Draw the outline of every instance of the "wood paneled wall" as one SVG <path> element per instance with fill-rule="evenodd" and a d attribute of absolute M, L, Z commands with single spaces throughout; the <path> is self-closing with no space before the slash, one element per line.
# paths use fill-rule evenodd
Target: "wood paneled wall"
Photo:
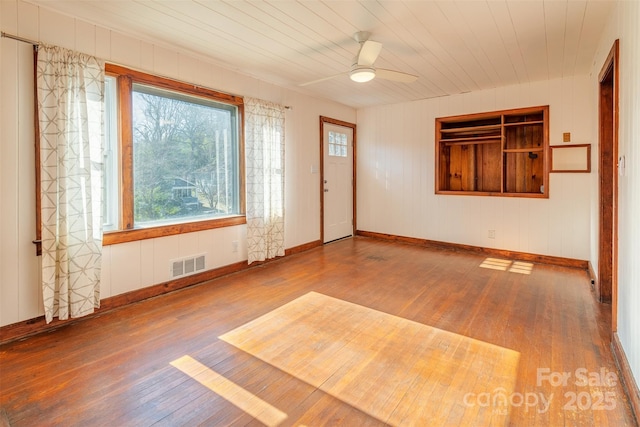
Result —
<path fill-rule="evenodd" d="M 550 145 L 561 145 L 563 132 L 571 132 L 571 144 L 592 144 L 592 153 L 597 153 L 598 118 L 597 75 L 615 40 L 620 38 L 621 88 L 620 101 L 619 154 L 625 157 L 626 167 L 619 179 L 619 208 L 618 335 L 636 383 L 640 383 L 640 336 L 636 330 L 640 320 L 640 203 L 640 103 L 640 2 L 619 2 L 602 36 L 590 75 L 505 87 L 442 98 L 358 110 L 359 153 L 358 164 L 358 229 L 366 231 L 477 246 L 586 260 L 597 267 L 598 253 L 598 157 L 593 154 L 590 174 L 550 174 L 549 200 L 452 196 L 435 196 L 434 191 L 434 117 L 537 105 L 550 104 Z M 495 230 L 495 239 L 489 239 L 488 230 Z"/>
<path fill-rule="evenodd" d="M 39 258 L 35 256 L 35 246 L 32 242 L 35 238 L 35 180 L 33 59 L 33 46 L 1 38 L 0 43 L 0 222 L 0 325 L 23 319 L 35 317 L 42 313 L 42 297 L 38 286 L 39 280 Z M 0 2 L 3 31 L 5 26 L 4 2 Z"/>
<path fill-rule="evenodd" d="M 435 118 L 541 105 L 550 105 L 550 145 L 562 145 L 562 132 L 571 132 L 571 143 L 594 143 L 590 124 L 597 104 L 590 103 L 590 76 L 579 76 L 523 85 L 511 86 L 441 98 L 358 110 L 359 151 L 358 166 L 358 228 L 362 230 L 477 246 L 585 260 L 589 259 L 589 247 L 591 228 L 590 203 L 594 194 L 588 174 L 550 174 L 549 199 L 536 199 L 439 195 L 434 194 L 434 146 Z M 495 230 L 495 238 L 489 238 L 489 230 Z"/>
<path fill-rule="evenodd" d="M 318 240 L 320 231 L 319 174 L 311 172 L 319 169 L 318 131 L 318 117 L 324 115 L 355 123 L 356 110 L 340 104 L 313 98 L 218 67 L 208 60 L 171 46 L 160 45 L 137 39 L 106 28 L 81 21 L 20 0 L 2 0 L 0 4 L 0 27 L 4 32 L 98 56 L 110 62 L 236 95 L 256 97 L 294 107 L 286 113 L 285 188 L 285 247 L 290 248 Z M 0 314 L 0 327 L 42 315 L 38 275 L 39 268 L 34 246 L 31 242 L 35 237 L 35 214 L 33 132 L 33 78 L 30 45 L 2 37 L 0 44 L 0 95 L 1 99 L 0 130 Z M 169 260 L 204 253 L 207 257 L 207 270 L 246 260 L 245 225 L 226 228 L 127 243 L 105 247 L 101 296 L 105 298 L 164 282 L 169 279 Z M 233 252 L 233 241 L 239 242 L 239 251 Z"/>
<path fill-rule="evenodd" d="M 617 298 L 618 307 L 617 329 L 618 341 L 625 353 L 632 376 L 635 380 L 635 394 L 636 416 L 640 415 L 639 398 L 637 386 L 640 382 L 640 335 L 637 328 L 640 323 L 640 232 L 640 52 L 640 3 L 628 1 L 618 3 L 601 38 L 597 54 L 594 59 L 591 76 L 591 102 L 598 103 L 598 75 L 615 40 L 619 38 L 620 56 L 620 91 L 619 104 L 618 155 L 625 157 L 625 167 L 618 175 L 618 287 Z M 598 207 L 597 199 L 591 205 L 593 234 L 591 245 L 591 263 L 596 269 L 598 264 Z M 591 174 L 592 186 L 598 186 L 598 170 Z M 595 115 L 591 127 L 597 136 L 597 115 Z M 592 166 L 599 164 L 596 151 Z M 594 140 L 594 149 L 598 142 Z"/>

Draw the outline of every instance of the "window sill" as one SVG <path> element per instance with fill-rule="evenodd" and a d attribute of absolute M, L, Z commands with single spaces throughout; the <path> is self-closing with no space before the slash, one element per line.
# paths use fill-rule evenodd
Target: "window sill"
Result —
<path fill-rule="evenodd" d="M 544 193 L 504 192 L 465 191 L 447 190 L 436 190 L 435 194 L 442 195 L 451 195 L 474 196 L 483 196 L 506 197 L 536 198 L 549 199 L 548 193 Z"/>
<path fill-rule="evenodd" d="M 111 245 L 135 241 L 181 234 L 231 226 L 246 224 L 246 215 L 233 216 L 205 221 L 191 222 L 155 227 L 105 232 L 103 236 L 103 246 Z"/>

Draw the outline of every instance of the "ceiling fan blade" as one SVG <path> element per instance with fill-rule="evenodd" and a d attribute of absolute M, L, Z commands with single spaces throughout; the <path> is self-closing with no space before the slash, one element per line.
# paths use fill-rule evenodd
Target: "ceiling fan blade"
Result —
<path fill-rule="evenodd" d="M 377 68 L 376 71 L 376 77 L 384 79 L 398 82 L 409 83 L 413 82 L 417 80 L 418 76 L 407 73 L 392 70 Z"/>
<path fill-rule="evenodd" d="M 322 78 L 298 84 L 298 86 L 302 87 L 318 83 L 335 78 L 348 73 L 349 72 L 343 72 L 341 73 Z"/>
<path fill-rule="evenodd" d="M 367 40 L 361 46 L 357 59 L 357 65 L 362 66 L 372 66 L 375 61 L 379 55 L 382 48 L 382 44 L 378 42 Z"/>

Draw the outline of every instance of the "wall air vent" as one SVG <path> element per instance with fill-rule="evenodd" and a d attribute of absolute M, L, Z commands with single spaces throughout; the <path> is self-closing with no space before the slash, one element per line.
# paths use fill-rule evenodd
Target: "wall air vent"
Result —
<path fill-rule="evenodd" d="M 203 255 L 201 255 L 195 258 L 195 267 L 196 271 L 200 271 L 205 269 L 205 256 Z"/>
<path fill-rule="evenodd" d="M 184 261 L 184 273 L 188 275 L 188 274 L 192 274 L 195 270 L 195 261 L 193 258 L 189 258 Z"/>
<path fill-rule="evenodd" d="M 182 260 L 178 261 L 172 261 L 171 264 L 172 265 L 171 270 L 172 277 L 178 277 L 183 275 L 184 273 L 184 264 Z"/>
<path fill-rule="evenodd" d="M 172 279 L 190 275 L 204 270 L 206 265 L 204 253 L 199 255 L 195 255 L 179 259 L 175 259 L 170 261 L 170 274 Z"/>

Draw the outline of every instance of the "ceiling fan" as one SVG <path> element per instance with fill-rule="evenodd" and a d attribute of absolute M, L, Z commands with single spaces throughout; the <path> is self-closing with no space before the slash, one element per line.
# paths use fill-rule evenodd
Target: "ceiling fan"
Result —
<path fill-rule="evenodd" d="M 379 78 L 397 82 L 410 83 L 416 80 L 418 76 L 403 72 L 380 68 L 375 68 L 374 64 L 380 53 L 382 48 L 382 43 L 369 40 L 370 32 L 359 31 L 355 33 L 353 37 L 360 45 L 359 51 L 355 58 L 350 70 L 345 72 L 300 84 L 299 86 L 305 86 L 317 83 L 338 77 L 342 75 L 348 74 L 351 80 L 361 83 L 369 81 L 375 78 Z"/>

